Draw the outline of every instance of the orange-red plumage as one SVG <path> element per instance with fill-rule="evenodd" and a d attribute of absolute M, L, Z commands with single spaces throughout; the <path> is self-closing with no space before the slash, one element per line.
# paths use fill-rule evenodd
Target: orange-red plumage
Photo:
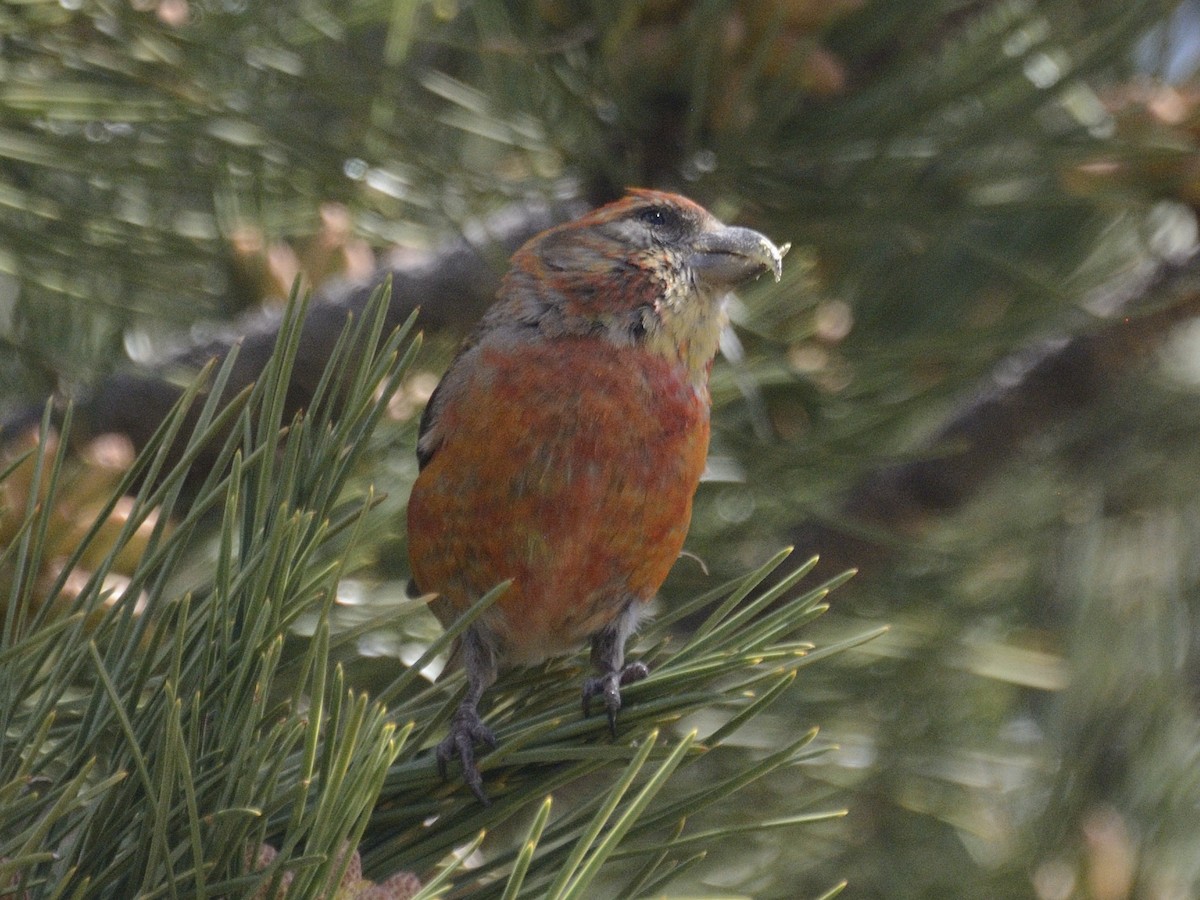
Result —
<path fill-rule="evenodd" d="M 709 435 L 708 375 L 723 322 L 722 299 L 730 287 L 766 270 L 778 274 L 782 252 L 757 232 L 725 226 L 685 197 L 636 190 L 623 200 L 533 238 L 515 255 L 496 302 L 452 364 L 423 416 L 418 452 L 422 468 L 409 501 L 408 522 L 411 566 L 417 587 L 437 594 L 430 607 L 446 625 L 499 582 L 512 578 L 512 586 L 464 635 L 460 648 L 470 687 L 438 752 L 440 766 L 456 755 L 475 794 L 486 799 L 473 760 L 474 742 L 496 742 L 477 714 L 478 701 L 500 667 L 534 663 L 590 642 L 599 676 L 585 683 L 584 702 L 601 696 L 614 723 L 621 685 L 646 674 L 644 665 L 624 666 L 624 643 L 680 553 L 689 526 L 692 498 L 703 470 Z"/>
<path fill-rule="evenodd" d="M 485 350 L 456 404 L 443 415 L 448 438 L 423 471 L 410 503 L 409 526 L 413 571 L 418 584 L 439 586 L 434 609 L 443 622 L 451 621 L 495 584 L 510 577 L 514 583 L 487 614 L 486 622 L 505 643 L 507 661 L 525 665 L 574 649 L 612 619 L 628 599 L 650 601 L 680 553 L 688 527 L 692 498 L 704 465 L 708 439 L 708 404 L 670 364 L 634 349 L 597 346 L 599 338 L 572 337 L 518 350 Z M 580 392 L 571 403 L 562 394 Z"/>

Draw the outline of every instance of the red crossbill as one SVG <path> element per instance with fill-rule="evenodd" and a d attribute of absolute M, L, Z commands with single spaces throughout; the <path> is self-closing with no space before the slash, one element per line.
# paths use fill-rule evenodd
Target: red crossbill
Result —
<path fill-rule="evenodd" d="M 495 747 L 496 738 L 479 716 L 478 703 L 503 666 L 534 664 L 590 641 L 592 661 L 599 674 L 583 683 L 584 714 L 594 698 L 602 698 L 614 733 L 621 686 L 648 675 L 643 663 L 625 664 L 625 644 L 682 549 L 709 442 L 709 375 L 724 323 L 723 300 L 731 288 L 766 271 L 780 278 L 782 251 L 757 231 L 724 225 L 686 197 L 634 189 L 625 198 L 534 237 L 515 254 L 494 304 L 452 363 L 423 412 L 417 449 L 420 469 L 407 509 L 410 558 L 415 585 L 436 595 L 430 606 L 443 625 L 451 622 L 494 585 L 511 578 L 511 586 L 461 637 L 454 653 L 466 670 L 468 689 L 436 754 L 441 772 L 457 756 L 471 791 L 487 803 L 473 756 L 476 742 Z"/>

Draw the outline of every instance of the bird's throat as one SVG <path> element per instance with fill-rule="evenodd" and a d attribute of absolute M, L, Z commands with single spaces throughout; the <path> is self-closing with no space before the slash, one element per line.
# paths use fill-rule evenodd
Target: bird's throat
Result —
<path fill-rule="evenodd" d="M 647 349 L 674 363 L 678 363 L 686 370 L 688 379 L 698 391 L 706 392 L 709 374 L 726 320 L 723 302 L 719 299 L 698 301 L 694 296 L 676 302 L 669 296 L 660 301 L 658 327 L 648 332 L 646 336 Z"/>

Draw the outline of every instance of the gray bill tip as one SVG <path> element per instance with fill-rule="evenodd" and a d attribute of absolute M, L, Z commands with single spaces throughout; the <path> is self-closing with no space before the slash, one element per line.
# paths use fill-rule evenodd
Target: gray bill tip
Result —
<path fill-rule="evenodd" d="M 769 255 L 771 259 L 771 268 L 776 283 L 780 282 L 782 271 L 782 261 L 791 248 L 791 243 L 786 241 L 783 245 L 776 246 L 764 237 L 764 241 L 769 248 Z"/>

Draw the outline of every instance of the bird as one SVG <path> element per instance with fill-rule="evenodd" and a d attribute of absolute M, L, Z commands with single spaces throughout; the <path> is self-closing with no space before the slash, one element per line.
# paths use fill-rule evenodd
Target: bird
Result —
<path fill-rule="evenodd" d="M 456 639 L 450 664 L 464 668 L 467 688 L 435 753 L 443 780 L 453 759 L 461 763 L 464 781 L 481 804 L 489 803 L 475 759 L 475 745 L 497 746 L 496 736 L 480 717 L 479 703 L 502 669 L 533 665 L 589 644 L 594 674 L 582 683 L 583 714 L 600 698 L 614 736 L 623 687 L 649 675 L 645 663 L 625 663 L 625 646 L 683 548 L 697 486 L 705 467 L 710 431 L 709 375 L 726 322 L 725 299 L 734 287 L 768 272 L 779 282 L 785 252 L 756 230 L 725 225 L 700 205 L 678 194 L 633 187 L 622 198 L 532 237 L 514 254 L 492 305 L 463 344 L 426 404 L 417 435 L 418 472 L 406 510 L 412 585 L 427 595 L 434 616 L 446 627 L 493 587 L 510 580 L 506 591 Z"/>

